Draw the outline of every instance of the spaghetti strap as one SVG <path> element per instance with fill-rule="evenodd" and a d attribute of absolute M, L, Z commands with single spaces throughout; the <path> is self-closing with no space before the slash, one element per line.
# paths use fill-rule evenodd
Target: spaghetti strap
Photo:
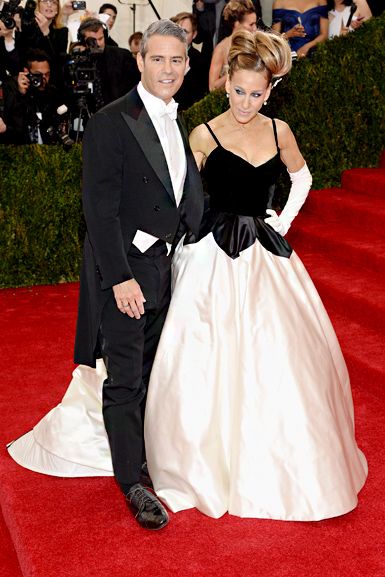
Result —
<path fill-rule="evenodd" d="M 208 123 L 204 123 L 206 127 L 207 127 L 213 138 L 219 147 L 221 145 L 218 139 L 215 134 L 211 128 Z"/>
<path fill-rule="evenodd" d="M 279 148 L 277 132 L 276 123 L 274 118 L 272 118 L 272 123 L 274 134 L 275 141 L 277 149 L 278 153 L 280 149 Z"/>

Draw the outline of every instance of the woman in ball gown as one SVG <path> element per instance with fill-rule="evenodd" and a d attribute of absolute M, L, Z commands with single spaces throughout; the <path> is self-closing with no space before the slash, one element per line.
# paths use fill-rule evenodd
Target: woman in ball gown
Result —
<path fill-rule="evenodd" d="M 198 242 L 179 246 L 174 257 L 174 285 L 173 297 L 152 370 L 146 407 L 145 432 L 148 468 L 157 494 L 174 512 L 194 507 L 215 519 L 227 512 L 236 516 L 295 520 L 316 520 L 340 515 L 353 509 L 367 474 L 366 461 L 355 442 L 352 398 L 347 369 L 333 328 L 313 284 L 301 262 L 284 237 L 310 190 L 311 176 L 288 125 L 280 120 L 272 120 L 259 112 L 269 97 L 272 80 L 289 71 L 291 60 L 289 44 L 277 34 L 241 31 L 233 35 L 229 56 L 229 75 L 226 84 L 230 107 L 226 112 L 193 130 L 190 140 L 192 149 L 205 178 L 210 199 L 210 211 Z M 279 216 L 268 207 L 270 186 L 275 183 L 281 160 L 286 165 L 292 184 L 287 204 Z"/>
<path fill-rule="evenodd" d="M 225 85 L 229 96 L 229 110 L 191 132 L 191 147 L 206 179 L 211 207 L 203 223 L 200 239 L 186 238 L 179 243 L 173 260 L 173 296 L 152 372 L 146 409 L 145 432 L 148 465 L 156 493 L 174 512 L 195 507 L 215 519 L 227 512 L 236 516 L 294 520 L 317 520 L 343 514 L 353 509 L 367 474 L 366 460 L 355 442 L 353 407 L 347 369 L 331 323 L 308 274 L 284 237 L 309 192 L 311 177 L 291 130 L 284 122 L 267 118 L 259 112 L 270 93 L 272 80 L 288 72 L 292 63 L 288 43 L 274 33 L 239 31 L 233 36 L 229 59 L 229 77 Z M 63 476 L 113 475 L 101 408 L 102 384 L 106 373 L 101 360 L 95 369 L 79 366 L 62 402 L 40 421 L 34 429 L 7 447 L 12 457 L 21 465 L 42 473 Z M 275 183 L 281 160 L 287 167 L 292 183 L 288 201 L 280 215 L 267 208 L 271 187 Z"/>

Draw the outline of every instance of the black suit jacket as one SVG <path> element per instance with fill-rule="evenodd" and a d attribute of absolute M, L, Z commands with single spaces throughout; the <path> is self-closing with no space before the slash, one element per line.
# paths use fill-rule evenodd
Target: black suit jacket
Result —
<path fill-rule="evenodd" d="M 190 230 L 197 236 L 203 210 L 203 197 L 201 179 L 183 127 L 179 124 L 185 146 L 187 165 L 187 170 L 182 201 L 177 208 L 166 161 L 159 138 L 136 88 L 129 93 L 98 112 L 89 120 L 83 143 L 83 205 L 87 227 L 81 280 L 79 310 L 75 350 L 75 362 L 95 367 L 97 337 L 103 308 L 114 285 L 132 278 L 134 274 L 129 264 L 128 253 L 137 230 L 141 230 L 171 244 L 180 230 Z"/>

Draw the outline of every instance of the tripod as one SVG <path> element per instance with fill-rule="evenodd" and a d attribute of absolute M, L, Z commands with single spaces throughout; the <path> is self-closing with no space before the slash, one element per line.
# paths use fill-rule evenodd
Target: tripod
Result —
<path fill-rule="evenodd" d="M 85 125 L 91 116 L 91 113 L 88 106 L 87 95 L 91 92 L 88 90 L 87 92 L 77 93 L 76 107 L 77 111 L 73 116 L 71 124 L 72 124 L 72 130 L 75 131 L 75 135 L 74 140 L 76 143 L 79 142 L 81 132 L 84 132 Z"/>

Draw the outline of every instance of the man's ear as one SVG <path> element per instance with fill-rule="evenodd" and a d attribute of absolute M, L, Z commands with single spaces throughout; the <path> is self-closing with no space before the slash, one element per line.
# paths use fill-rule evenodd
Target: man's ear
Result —
<path fill-rule="evenodd" d="M 192 37 L 192 40 L 194 40 L 197 35 L 197 30 L 195 30 Z"/>
<path fill-rule="evenodd" d="M 138 51 L 136 60 L 139 71 L 142 73 L 144 68 L 144 60 L 140 52 L 139 53 Z"/>

